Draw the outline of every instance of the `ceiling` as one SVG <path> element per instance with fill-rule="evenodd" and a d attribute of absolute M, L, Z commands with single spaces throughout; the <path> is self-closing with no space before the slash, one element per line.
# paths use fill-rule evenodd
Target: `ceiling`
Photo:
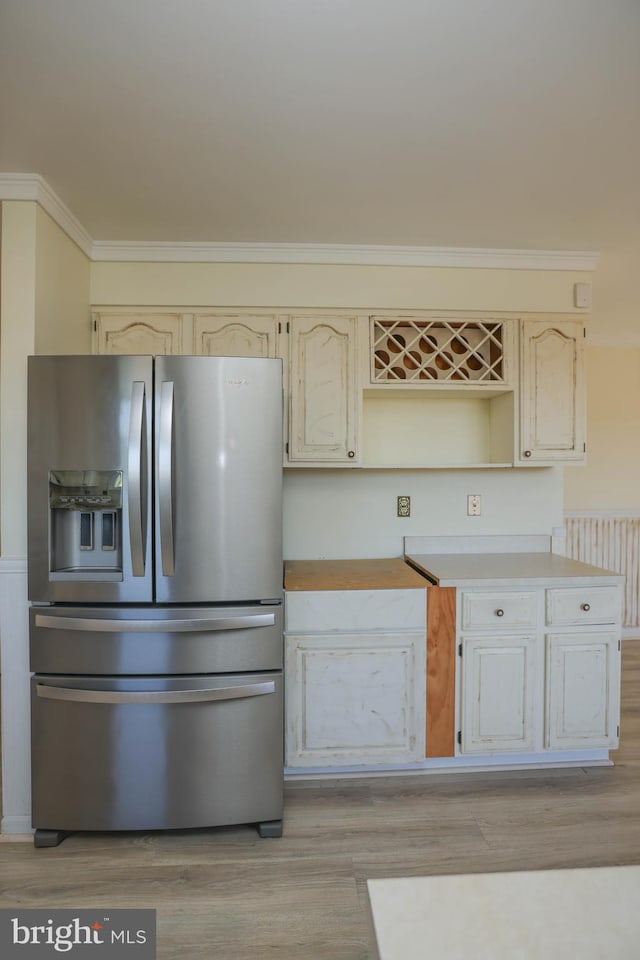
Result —
<path fill-rule="evenodd" d="M 0 172 L 40 174 L 95 240 L 365 244 L 588 250 L 634 245 L 640 250 L 640 0 L 209 0 L 0 0 Z"/>

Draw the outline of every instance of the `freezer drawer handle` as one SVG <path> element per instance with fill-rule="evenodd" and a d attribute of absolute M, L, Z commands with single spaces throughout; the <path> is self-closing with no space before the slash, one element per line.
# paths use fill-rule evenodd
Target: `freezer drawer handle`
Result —
<path fill-rule="evenodd" d="M 142 703 L 163 704 L 210 702 L 254 697 L 275 693 L 275 681 L 265 681 L 256 683 L 210 689 L 203 689 L 164 691 L 121 691 L 93 690 L 48 686 L 40 683 L 36 684 L 37 696 L 44 699 L 114 704 Z"/>
<path fill-rule="evenodd" d="M 145 535 L 146 513 L 142 484 L 146 484 L 144 468 L 145 389 L 145 382 L 135 380 L 132 385 L 131 397 L 128 454 L 128 486 L 129 530 L 132 570 L 133 576 L 141 577 L 145 575 Z"/>
<path fill-rule="evenodd" d="M 167 633 L 232 630 L 275 625 L 275 612 L 268 613 L 224 618 L 182 619 L 173 620 L 85 618 L 35 614 L 35 627 L 71 630 L 118 633 L 126 632 Z"/>

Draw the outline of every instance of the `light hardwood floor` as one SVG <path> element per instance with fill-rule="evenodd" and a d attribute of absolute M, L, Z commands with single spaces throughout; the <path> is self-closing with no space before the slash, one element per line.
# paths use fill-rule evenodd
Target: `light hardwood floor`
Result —
<path fill-rule="evenodd" d="M 285 832 L 281 840 L 260 840 L 250 827 L 171 833 L 69 836 L 59 848 L 35 850 L 30 843 L 0 843 L 0 907 L 144 907 L 157 909 L 158 958 L 192 960 L 361 960 L 372 957 L 365 882 L 367 878 L 640 863 L 640 639 L 623 643 L 623 701 L 621 745 L 613 767 L 535 772 L 396 777 L 290 783 L 286 787 Z"/>

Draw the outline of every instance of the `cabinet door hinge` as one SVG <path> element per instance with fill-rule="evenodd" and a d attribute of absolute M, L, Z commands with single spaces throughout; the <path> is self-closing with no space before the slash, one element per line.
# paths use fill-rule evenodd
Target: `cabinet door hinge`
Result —
<path fill-rule="evenodd" d="M 287 454 L 288 456 L 289 450 L 289 443 L 288 440 L 285 444 L 285 451 Z"/>
<path fill-rule="evenodd" d="M 93 331 L 96 332 L 97 330 L 97 320 L 94 318 L 92 322 L 93 327 Z"/>
<path fill-rule="evenodd" d="M 620 727 L 618 724 L 617 729 L 617 737 L 621 736 L 620 735 Z"/>
<path fill-rule="evenodd" d="M 458 647 L 458 656 L 461 657 L 462 657 L 463 651 L 463 646 L 461 642 Z"/>
<path fill-rule="evenodd" d="M 461 731 L 458 731 L 457 736 L 457 741 L 459 745 L 462 745 L 462 736 Z"/>
<path fill-rule="evenodd" d="M 583 452 L 587 453 L 586 452 L 586 441 L 583 445 Z"/>

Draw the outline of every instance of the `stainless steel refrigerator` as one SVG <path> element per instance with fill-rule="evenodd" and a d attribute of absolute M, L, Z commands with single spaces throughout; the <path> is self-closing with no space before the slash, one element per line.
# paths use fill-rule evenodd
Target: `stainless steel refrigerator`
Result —
<path fill-rule="evenodd" d="M 38 356 L 28 358 L 28 560 L 32 686 L 32 814 L 36 846 L 55 845 L 70 831 L 171 829 L 255 822 L 262 837 L 282 834 L 283 774 L 282 581 L 282 369 L 280 359 L 180 357 Z"/>

